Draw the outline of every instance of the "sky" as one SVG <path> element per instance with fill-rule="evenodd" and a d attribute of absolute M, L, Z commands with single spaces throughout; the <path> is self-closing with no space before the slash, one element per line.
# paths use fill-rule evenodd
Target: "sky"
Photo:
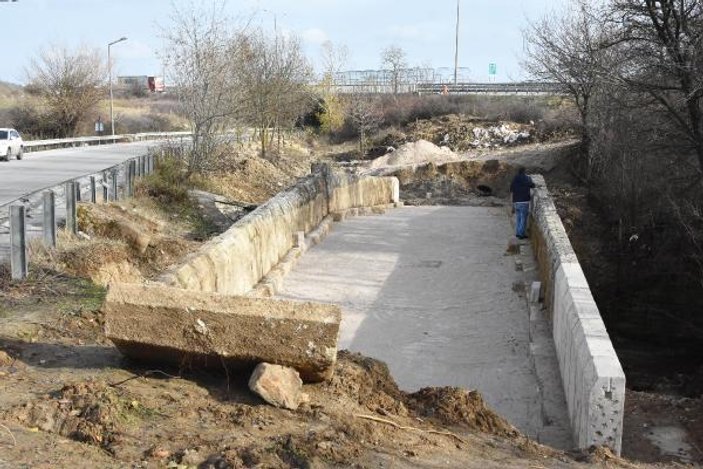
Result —
<path fill-rule="evenodd" d="M 279 32 L 296 34 L 302 39 L 306 53 L 315 66 L 319 68 L 321 44 L 327 40 L 347 46 L 350 53 L 346 70 L 381 69 L 381 51 L 392 44 L 406 51 L 409 66 L 453 67 L 457 0 L 228 0 L 225 9 L 232 18 L 253 18 L 254 23 L 273 32 L 274 22 Z M 164 75 L 159 53 L 164 47 L 162 32 L 169 24 L 173 5 L 195 4 L 210 5 L 212 0 L 41 0 L 0 0 L 0 15 L 6 52 L 0 60 L 0 81 L 23 84 L 27 81 L 26 68 L 42 48 L 58 45 L 70 48 L 85 46 L 104 50 L 107 57 L 107 43 L 125 36 L 129 39 L 112 47 L 114 75 Z M 496 81 L 509 81 L 527 78 L 520 65 L 523 48 L 522 30 L 530 19 L 536 19 L 569 0 L 460 0 L 459 67 L 468 67 L 468 80 L 487 81 L 489 62 L 497 65 Z"/>

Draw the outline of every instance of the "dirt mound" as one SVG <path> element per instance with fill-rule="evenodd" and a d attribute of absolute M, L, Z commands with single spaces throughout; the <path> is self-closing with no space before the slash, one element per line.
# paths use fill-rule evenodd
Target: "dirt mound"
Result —
<path fill-rule="evenodd" d="M 86 278 L 91 278 L 98 277 L 101 270 L 105 265 L 124 263 L 130 259 L 131 251 L 123 241 L 119 241 L 100 239 L 79 242 L 77 241 L 59 252 L 57 258 L 64 271 L 70 274 Z"/>
<path fill-rule="evenodd" d="M 406 416 L 408 412 L 403 402 L 404 396 L 393 379 L 386 364 L 377 360 L 371 359 L 359 354 L 341 350 L 338 354 L 338 364 L 332 379 L 324 385 L 325 390 L 345 399 L 350 400 L 366 407 L 373 411 L 388 412 L 399 415 Z"/>
<path fill-rule="evenodd" d="M 292 184 L 300 177 L 309 174 L 310 168 L 310 163 L 317 159 L 306 149 L 301 147 L 295 142 L 286 142 L 280 154 L 276 155 L 272 153 L 265 158 L 259 156 L 260 148 L 256 145 L 244 145 L 231 148 L 222 158 L 220 170 L 207 175 L 208 180 L 201 189 L 219 194 L 239 203 L 260 205 L 276 194 Z"/>
<path fill-rule="evenodd" d="M 409 396 L 412 408 L 425 417 L 432 418 L 448 426 L 463 426 L 475 430 L 496 435 L 511 437 L 519 435 L 518 430 L 489 408 L 478 391 L 452 387 L 441 387 L 439 388 L 424 388 Z"/>
<path fill-rule="evenodd" d="M 414 142 L 406 143 L 396 150 L 372 161 L 369 167 L 374 169 L 386 167 L 403 166 L 420 165 L 430 162 L 437 163 L 451 161 L 457 161 L 462 158 L 447 147 L 439 147 L 432 143 L 425 140 L 419 140 Z"/>
<path fill-rule="evenodd" d="M 90 381 L 66 386 L 45 400 L 30 402 L 8 410 L 2 414 L 3 419 L 15 421 L 27 427 L 61 435 L 74 440 L 100 446 L 108 450 L 119 441 L 123 423 L 126 419 L 135 418 L 142 412 L 139 402 L 101 382 Z"/>
<path fill-rule="evenodd" d="M 514 175 L 515 169 L 512 165 L 496 160 L 478 161 L 466 160 L 438 165 L 431 163 L 422 166 L 410 168 L 403 168 L 385 174 L 397 177 L 400 182 L 400 192 L 405 203 L 409 205 L 465 205 L 502 206 L 505 202 L 503 198 L 507 196 L 511 179 Z"/>
<path fill-rule="evenodd" d="M 196 247 L 199 243 L 187 239 L 173 227 L 169 227 L 166 222 L 149 216 L 136 207 L 130 208 L 112 204 L 108 205 L 86 205 L 79 206 L 79 225 L 82 231 L 88 235 L 86 239 L 67 236 L 60 243 L 61 248 L 57 253 L 38 252 L 44 263 L 51 264 L 57 261 L 61 270 L 73 275 L 93 280 L 96 284 L 105 285 L 113 281 L 137 283 L 154 276 Z"/>
<path fill-rule="evenodd" d="M 123 207 L 116 205 L 93 205 L 81 204 L 78 208 L 78 224 L 82 231 L 92 236 L 97 236 L 124 241 L 128 245 L 141 254 L 147 249 L 152 240 L 152 237 L 157 235 L 160 230 L 161 225 L 154 221 L 137 213 L 130 213 Z"/>

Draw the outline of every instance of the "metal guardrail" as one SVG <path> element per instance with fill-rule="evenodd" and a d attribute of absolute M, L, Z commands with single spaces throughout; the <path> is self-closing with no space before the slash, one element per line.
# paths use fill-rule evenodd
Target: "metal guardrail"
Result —
<path fill-rule="evenodd" d="M 547 94 L 559 94 L 565 91 L 563 85 L 558 83 L 542 82 L 520 82 L 490 83 L 471 83 L 445 84 L 433 83 L 435 84 L 420 84 L 415 87 L 418 92 L 441 93 L 446 90 L 448 93 L 457 94 L 530 94 L 534 93 Z"/>
<path fill-rule="evenodd" d="M 139 141 L 191 137 L 191 132 L 154 132 L 150 133 L 123 134 L 112 136 L 95 136 L 60 139 L 36 140 L 24 141 L 25 152 L 41 151 L 50 149 L 96 145 L 116 143 L 125 143 Z"/>
<path fill-rule="evenodd" d="M 458 84 L 440 83 L 418 83 L 414 84 L 402 83 L 396 88 L 399 93 L 441 94 L 445 92 L 449 94 L 562 94 L 566 91 L 560 83 L 537 82 L 474 83 L 467 82 Z M 367 83 L 358 83 L 354 84 L 335 85 L 334 89 L 340 93 L 356 93 L 387 94 L 394 93 L 394 88 L 391 84 Z"/>
<path fill-rule="evenodd" d="M 151 150 L 144 155 L 133 157 L 99 171 L 64 180 L 53 185 L 30 193 L 10 202 L 0 205 L 0 263 L 7 262 L 13 253 L 22 253 L 26 262 L 19 262 L 13 257 L 12 262 L 13 278 L 23 278 L 26 274 L 27 241 L 31 238 L 47 237 L 46 193 L 51 193 L 52 207 L 53 239 L 56 239 L 55 228 L 57 223 L 65 223 L 69 230 L 71 199 L 75 210 L 75 201 L 96 202 L 107 202 L 133 196 L 133 189 L 136 178 L 148 175 L 155 170 L 156 162 L 164 156 L 165 146 L 156 151 Z M 16 214 L 15 223 L 21 219 L 21 230 L 12 230 L 12 214 L 20 206 L 21 214 Z M 182 153 L 182 146 L 166 145 L 178 154 Z M 69 195 L 68 190 L 69 185 L 75 192 Z M 73 218 L 75 223 L 75 212 Z"/>

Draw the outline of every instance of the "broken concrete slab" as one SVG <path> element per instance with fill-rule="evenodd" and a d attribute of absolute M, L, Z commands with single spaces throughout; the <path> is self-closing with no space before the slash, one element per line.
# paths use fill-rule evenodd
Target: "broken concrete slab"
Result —
<path fill-rule="evenodd" d="M 267 363 L 260 363 L 255 369 L 248 383 L 250 390 L 258 395 L 265 401 L 274 406 L 291 410 L 296 410 L 301 402 L 302 388 L 303 383 L 297 371 L 293 368 Z"/>
<path fill-rule="evenodd" d="M 228 369 L 253 369 L 258 363 L 267 362 L 296 368 L 305 382 L 321 381 L 330 377 L 336 360 L 337 344 L 341 315 L 339 306 L 312 303 L 230 296 L 216 293 L 185 290 L 161 285 L 113 284 L 109 289 L 104 305 L 106 335 L 124 355 L 135 359 L 162 364 L 220 367 L 226 365 Z"/>

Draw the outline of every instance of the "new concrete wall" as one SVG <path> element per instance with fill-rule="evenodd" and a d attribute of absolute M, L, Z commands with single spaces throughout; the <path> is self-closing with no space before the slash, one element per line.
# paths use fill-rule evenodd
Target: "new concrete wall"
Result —
<path fill-rule="evenodd" d="M 537 175 L 532 177 L 537 186 L 534 192 L 530 233 L 544 288 L 545 302 L 552 318 L 553 334 L 575 442 L 581 449 L 593 445 L 607 445 L 619 454 L 621 449 L 625 390 L 625 376 L 585 277 L 542 176 Z"/>
<path fill-rule="evenodd" d="M 232 295 L 245 295 L 294 247 L 294 233 L 301 231 L 308 233 L 313 230 L 330 214 L 357 207 L 372 207 L 397 202 L 399 185 L 397 178 L 377 177 L 362 177 L 346 174 L 331 173 L 328 166 L 318 165 L 313 173 L 288 190 L 279 194 L 233 225 L 228 231 L 209 241 L 180 265 L 166 273 L 161 279 L 164 284 L 191 290 L 224 293 Z"/>

